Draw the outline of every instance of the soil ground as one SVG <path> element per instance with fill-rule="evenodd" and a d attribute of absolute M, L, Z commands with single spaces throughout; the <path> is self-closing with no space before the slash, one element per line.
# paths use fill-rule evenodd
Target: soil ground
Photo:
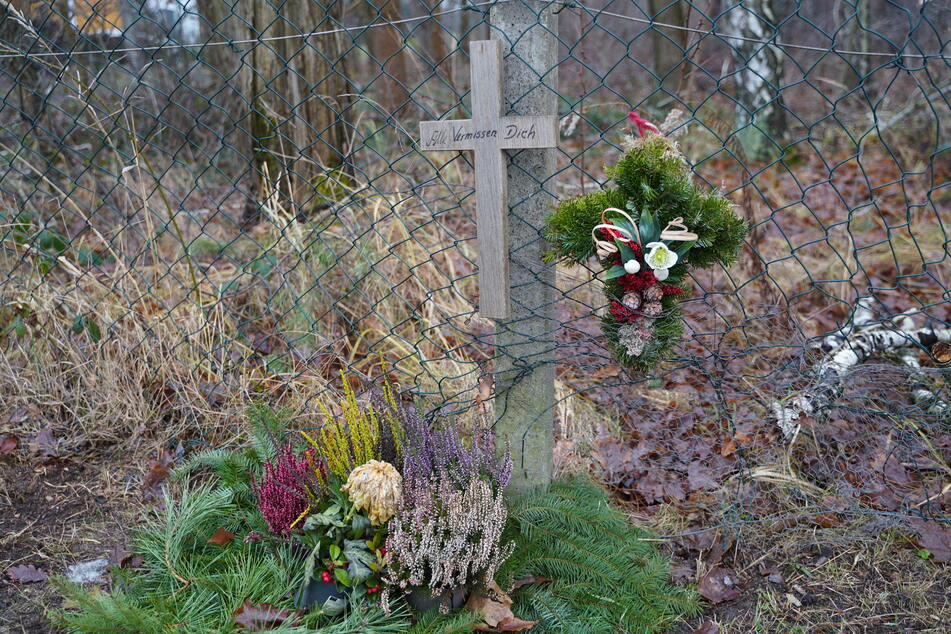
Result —
<path fill-rule="evenodd" d="M 121 549 L 128 536 L 129 521 L 135 514 L 138 474 L 134 474 L 117 459 L 35 459 L 8 454 L 0 459 L 0 566 L 3 572 L 0 582 L 0 634 L 54 632 L 45 614 L 62 603 L 51 582 L 17 583 L 6 574 L 13 566 L 32 565 L 51 577 L 64 574 L 67 566 L 74 563 L 112 556 Z"/>

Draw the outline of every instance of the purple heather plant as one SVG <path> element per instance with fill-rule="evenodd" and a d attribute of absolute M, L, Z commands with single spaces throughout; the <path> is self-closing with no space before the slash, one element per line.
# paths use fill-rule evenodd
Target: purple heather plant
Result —
<path fill-rule="evenodd" d="M 257 499 L 259 509 L 272 533 L 283 536 L 290 535 L 293 523 L 307 510 L 309 497 L 306 483 L 314 479 L 310 471 L 310 461 L 307 456 L 296 457 L 291 444 L 284 444 L 278 448 L 274 459 L 265 463 L 260 481 L 251 483 Z"/>
<path fill-rule="evenodd" d="M 498 491 L 504 489 L 508 482 L 513 464 L 509 455 L 499 458 L 495 452 L 493 434 L 489 428 L 482 428 L 467 446 L 460 434 L 459 428 L 451 423 L 443 427 L 438 427 L 422 418 L 415 410 L 404 409 L 401 413 L 401 420 L 405 435 L 403 450 L 403 470 L 404 486 L 408 491 L 418 486 L 426 486 L 434 474 L 446 472 L 457 488 L 464 489 L 472 479 L 484 478 L 493 484 Z"/>
<path fill-rule="evenodd" d="M 418 588 L 428 588 L 434 597 L 441 597 L 440 610 L 446 611 L 451 590 L 491 580 L 501 564 L 511 554 L 512 544 L 500 544 L 507 513 L 502 491 L 496 489 L 485 479 L 474 477 L 461 489 L 445 469 L 440 469 L 425 482 L 419 482 L 404 494 L 401 508 L 389 523 L 385 563 L 386 585 L 380 601 L 386 611 L 392 591 L 408 593 Z"/>

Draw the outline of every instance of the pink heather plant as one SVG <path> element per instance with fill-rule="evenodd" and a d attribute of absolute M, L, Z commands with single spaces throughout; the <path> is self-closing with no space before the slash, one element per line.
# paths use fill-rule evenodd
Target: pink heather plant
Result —
<path fill-rule="evenodd" d="M 259 509 L 272 533 L 283 536 L 289 535 L 293 524 L 308 507 L 308 495 L 305 483 L 310 479 L 309 461 L 306 456 L 296 457 L 291 444 L 285 444 L 279 448 L 274 459 L 266 463 L 263 468 L 264 472 L 260 482 L 253 482 L 254 492 L 257 498 Z"/>

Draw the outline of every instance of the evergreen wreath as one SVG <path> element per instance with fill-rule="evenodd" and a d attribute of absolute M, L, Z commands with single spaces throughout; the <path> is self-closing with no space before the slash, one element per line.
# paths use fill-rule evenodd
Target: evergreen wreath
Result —
<path fill-rule="evenodd" d="M 734 262 L 747 230 L 745 222 L 735 214 L 731 203 L 716 191 L 706 192 L 693 183 L 691 169 L 675 142 L 632 111 L 628 118 L 636 125 L 640 136 L 624 139 L 625 154 L 605 171 L 616 186 L 563 201 L 549 217 L 544 237 L 553 245 L 545 260 L 581 265 L 594 256 L 604 271 L 602 278 L 609 308 L 602 318 L 602 330 L 613 353 L 625 367 L 647 373 L 661 360 L 669 356 L 684 329 L 679 301 L 691 293 L 687 277 L 688 268 L 707 268 L 717 264 L 728 266 Z"/>

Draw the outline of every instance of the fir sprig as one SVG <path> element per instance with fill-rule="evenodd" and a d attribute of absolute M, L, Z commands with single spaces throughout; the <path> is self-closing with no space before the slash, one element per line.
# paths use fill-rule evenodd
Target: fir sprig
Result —
<path fill-rule="evenodd" d="M 642 540 L 645 534 L 630 524 L 622 512 L 613 506 L 606 492 L 589 480 L 578 478 L 553 483 L 548 492 L 529 494 L 512 503 L 509 536 L 516 544 L 515 551 L 498 574 L 503 586 L 528 575 L 553 579 L 551 583 L 527 585 L 515 592 L 513 609 L 521 618 L 541 620 L 534 632 L 656 632 L 666 630 L 677 618 L 699 614 L 699 603 L 693 591 L 669 585 L 668 563 L 649 542 Z"/>
<path fill-rule="evenodd" d="M 135 537 L 135 551 L 143 557 L 141 570 L 118 575 L 111 593 L 92 590 L 61 580 L 56 582 L 72 607 L 53 612 L 52 617 L 55 624 L 70 633 L 109 632 L 117 634 L 175 632 L 186 634 L 223 634 L 235 631 L 233 612 L 247 599 L 256 604 L 265 602 L 290 609 L 294 607 L 288 597 L 294 596 L 304 577 L 299 555 L 288 545 L 259 542 L 246 543 L 238 537 L 222 547 L 207 541 L 218 528 L 226 528 L 241 535 L 247 531 L 236 518 L 236 507 L 228 488 L 205 486 L 195 488 L 185 483 L 178 499 L 169 494 L 165 499 L 165 509 L 145 524 Z M 276 628 L 274 632 L 341 634 L 360 631 L 369 634 L 387 634 L 407 631 L 410 626 L 406 609 L 400 606 L 388 615 L 376 607 L 357 605 L 344 618 L 331 620 L 315 609 L 302 616 L 296 624 Z"/>

